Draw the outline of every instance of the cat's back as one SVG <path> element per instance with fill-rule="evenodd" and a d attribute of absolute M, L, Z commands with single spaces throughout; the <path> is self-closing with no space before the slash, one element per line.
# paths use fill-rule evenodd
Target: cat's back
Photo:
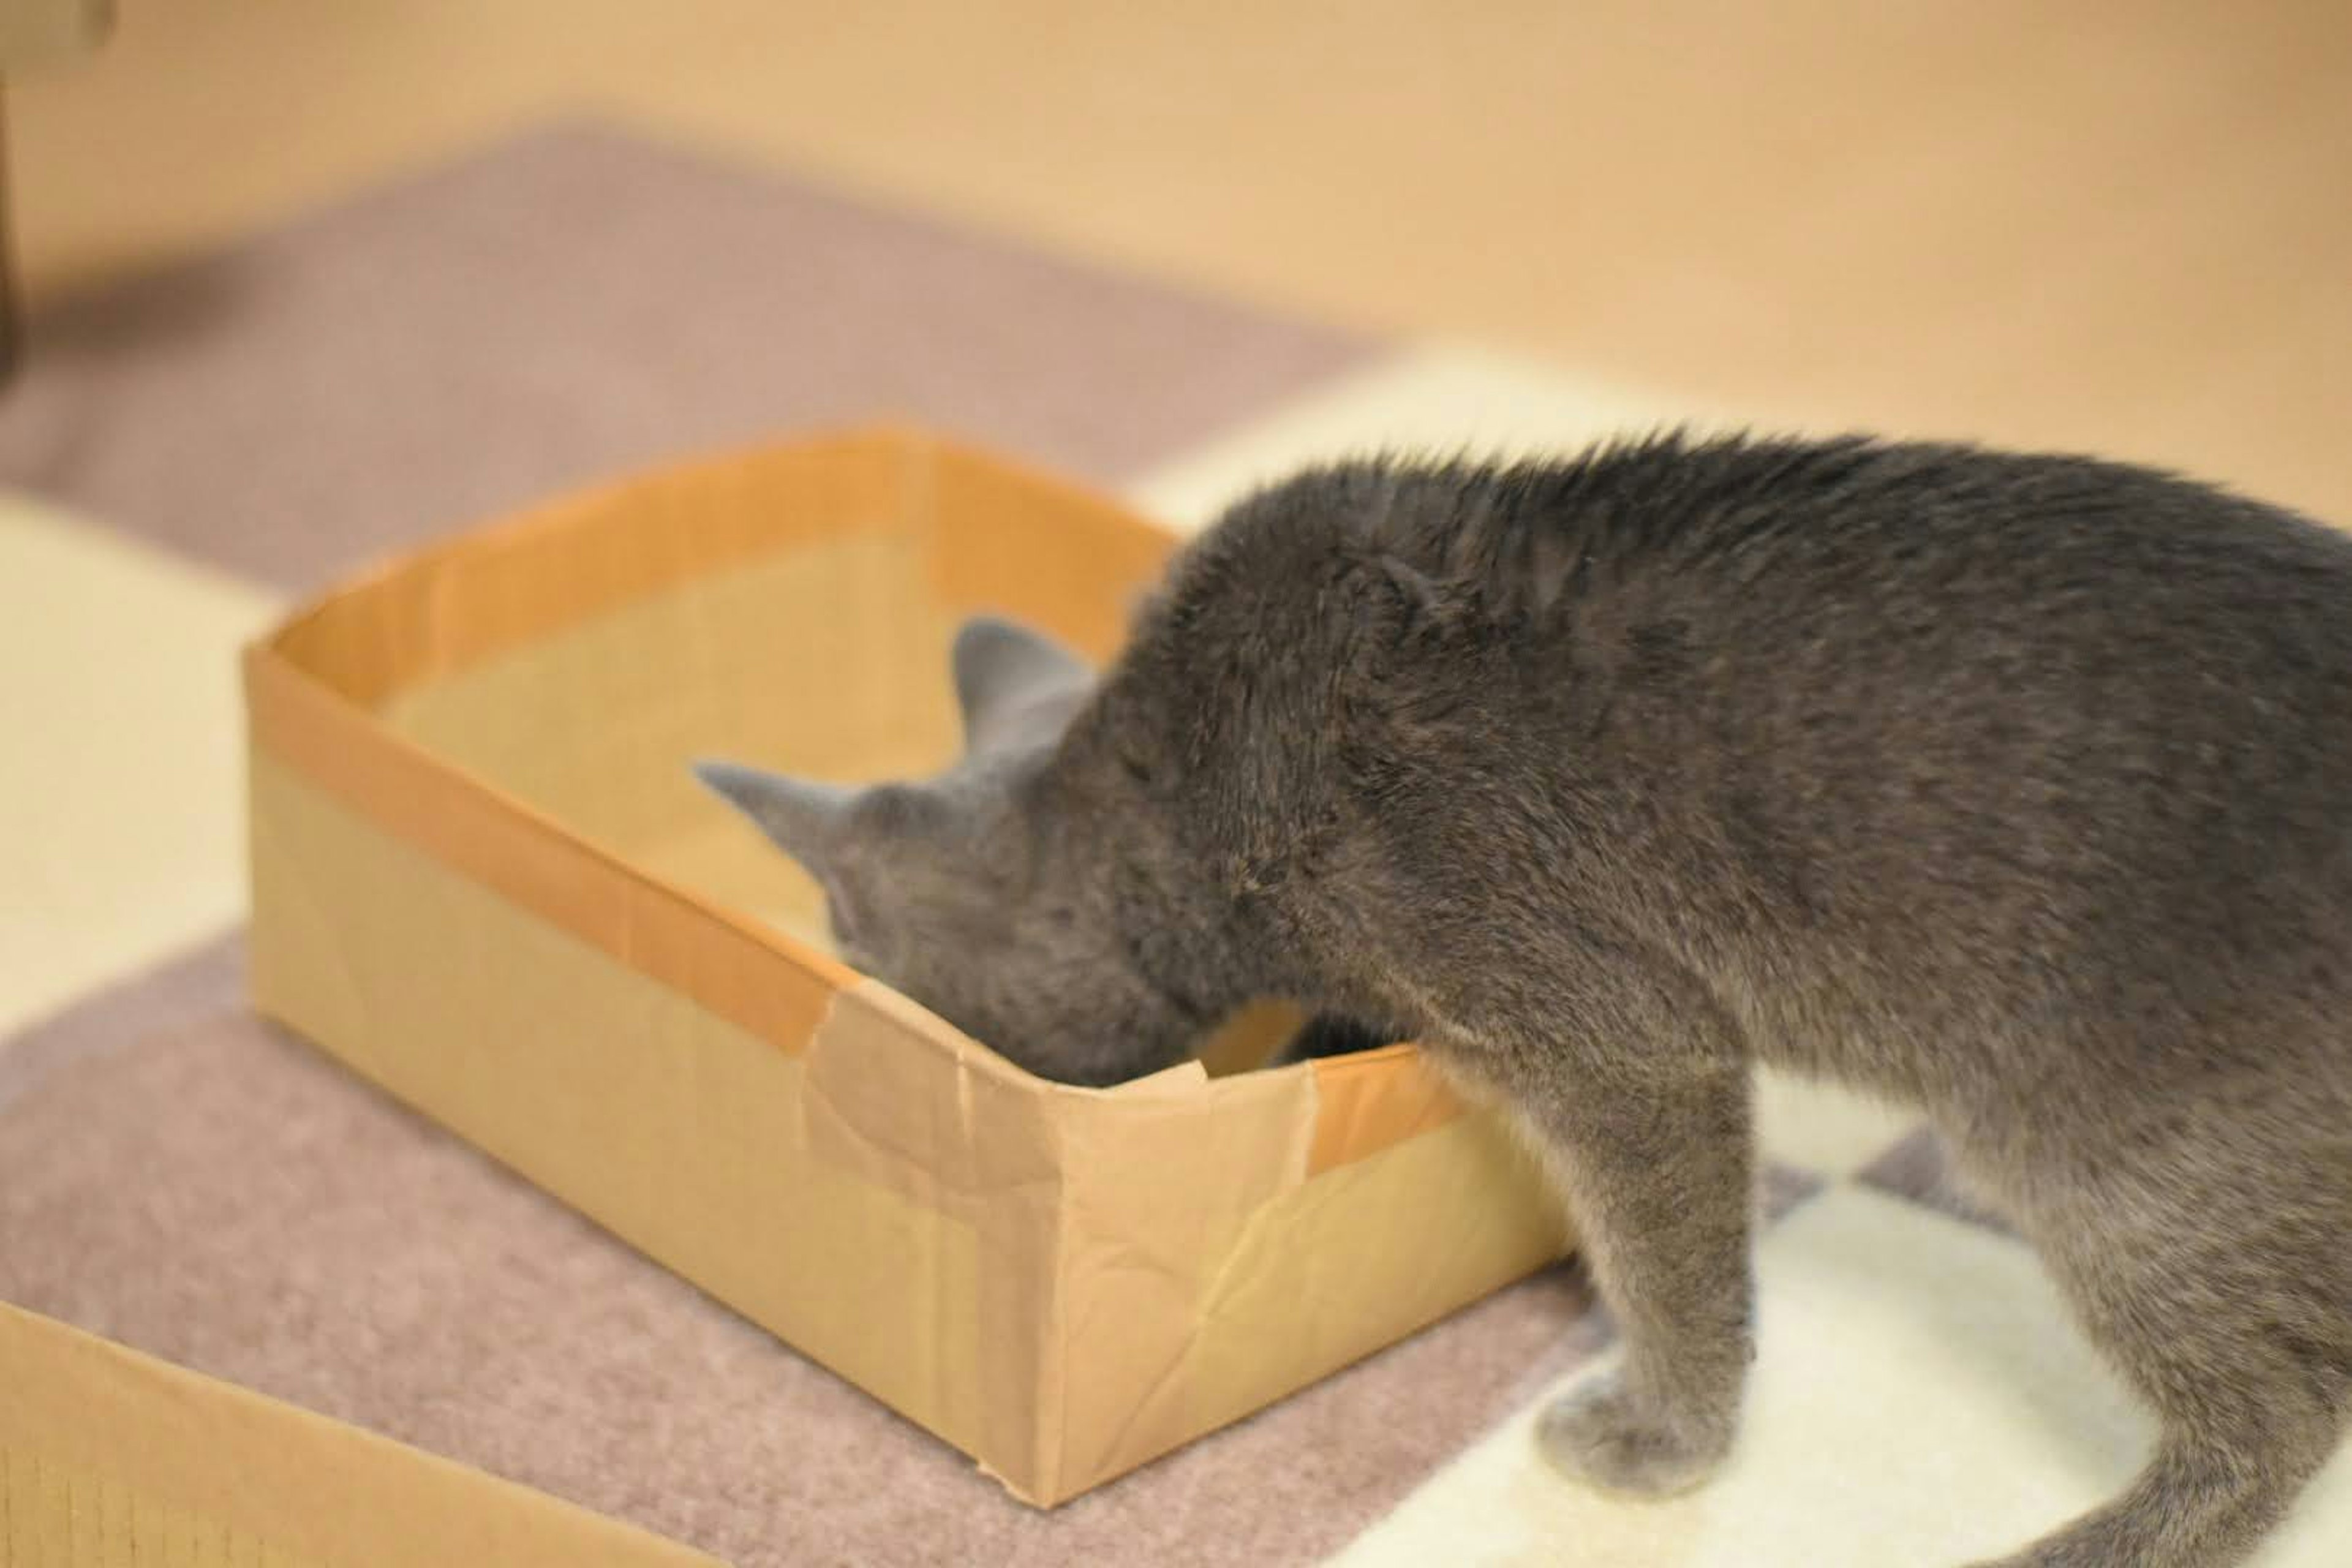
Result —
<path fill-rule="evenodd" d="M 2136 984 L 2218 1008 L 2284 973 L 2352 971 L 2352 543 L 2295 514 L 2158 473 L 2095 460 L 1856 441 L 1649 443 L 1562 465 L 1355 469 L 1323 477 L 1324 515 L 1350 519 L 1326 549 L 1401 582 L 1406 621 L 1349 706 L 1371 785 L 1365 819 L 1391 847 L 1375 858 L 1471 905 L 1484 888 L 1534 884 L 1560 904 L 1676 943 L 1765 943 L 1799 969 L 1823 953 L 1823 999 L 1861 973 L 1957 1009 L 1992 996 L 2116 1000 Z"/>
<path fill-rule="evenodd" d="M 1695 443 L 1669 437 L 1602 449 L 1571 463 L 1342 467 L 1309 479 L 1298 500 L 1344 516 L 1341 533 L 1438 584 L 1453 607 L 1499 635 L 1540 644 L 1628 616 L 1706 613 L 1721 627 L 1754 637 L 1801 617 L 1832 647 L 1906 628 L 1918 635 L 1980 633 L 1959 612 L 1993 612 L 1999 624 L 2032 622 L 2050 644 L 2112 638 L 2160 647 L 2251 616 L 2325 637 L 2346 636 L 2343 595 L 2352 589 L 2352 540 L 2288 510 L 2155 469 L 2073 456 L 2007 453 L 1949 444 L 1727 438 Z"/>
<path fill-rule="evenodd" d="M 1899 657 L 1907 646 L 1963 665 L 2008 638 L 2053 653 L 2073 648 L 2084 673 L 2097 673 L 2101 651 L 2119 668 L 2259 667 L 2263 654 L 2284 654 L 2294 642 L 2352 651 L 2352 540 L 2294 512 L 2163 472 L 2078 457 L 2007 454 L 1950 445 L 1841 443 L 1724 444 L 1681 453 L 1643 450 L 1625 464 L 1629 489 L 1687 462 L 1688 500 L 1675 504 L 1672 479 L 1657 479 L 1654 504 L 1628 499 L 1618 553 L 1629 580 L 1690 595 L 1741 635 L 1762 637 L 1805 619 L 1815 641 L 1841 654 L 1865 647 Z M 2339 679 L 2347 669 L 2299 668 L 2283 661 L 2260 671 L 2286 683 L 2308 675 Z"/>
<path fill-rule="evenodd" d="M 1349 541 L 1424 585 L 1431 632 L 1451 657 L 1423 665 L 1430 679 L 1475 670 L 1463 684 L 1509 700 L 1508 668 L 1527 685 L 1605 710 L 1666 706 L 1786 746 L 1801 739 L 1779 726 L 1986 740 L 2114 736 L 2129 728 L 2236 737 L 2248 749 L 2266 718 L 2268 748 L 2352 751 L 2330 721 L 2352 717 L 2352 539 L 2289 511 L 2160 472 L 2094 459 L 1853 439 L 1825 441 L 1653 441 L 1603 451 L 1571 464 L 1337 471 L 1322 480 L 1353 521 Z"/>

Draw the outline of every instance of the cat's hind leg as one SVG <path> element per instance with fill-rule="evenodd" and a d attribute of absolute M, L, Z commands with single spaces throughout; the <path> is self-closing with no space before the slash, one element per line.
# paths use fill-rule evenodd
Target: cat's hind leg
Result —
<path fill-rule="evenodd" d="M 2332 1144 L 2299 1160 L 2170 1152 L 2162 1166 L 2141 1171 L 2126 1161 L 2094 1182 L 2076 1177 L 2017 1207 L 2019 1215 L 2098 1345 L 2161 1417 L 2156 1454 L 2125 1493 L 2000 1563 L 1995 1568 L 2226 1568 L 2247 1559 L 2342 1440 L 2352 1402 L 2352 1149 Z"/>

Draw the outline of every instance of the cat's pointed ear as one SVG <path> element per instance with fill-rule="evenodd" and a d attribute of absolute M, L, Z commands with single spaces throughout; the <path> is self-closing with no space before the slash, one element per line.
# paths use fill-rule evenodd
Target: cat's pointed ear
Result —
<path fill-rule="evenodd" d="M 740 810 L 784 851 L 814 872 L 821 872 L 826 850 L 856 793 L 846 787 L 798 779 L 719 760 L 696 762 L 693 769 L 699 782 Z"/>
<path fill-rule="evenodd" d="M 980 616 L 964 622 L 953 644 L 952 669 L 968 752 L 983 752 L 1008 736 L 1021 720 L 1035 718 L 1048 699 L 1066 699 L 1073 708 L 1092 679 L 1087 666 L 1066 649 L 1041 634 L 1000 616 Z"/>

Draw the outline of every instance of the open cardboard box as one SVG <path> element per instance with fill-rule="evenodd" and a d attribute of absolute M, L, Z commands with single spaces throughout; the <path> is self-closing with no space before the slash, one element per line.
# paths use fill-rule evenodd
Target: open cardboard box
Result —
<path fill-rule="evenodd" d="M 1028 619 L 1097 658 L 1117 647 L 1131 600 L 1173 547 L 1170 535 L 1075 489 L 921 435 L 872 431 L 680 467 L 556 504 L 394 565 L 300 613 L 249 652 L 254 987 L 260 1008 L 979 1461 L 1024 1500 L 1051 1506 L 1276 1399 L 1539 1266 L 1562 1249 L 1561 1220 L 1533 1171 L 1490 1114 L 1465 1108 L 1409 1046 L 1262 1071 L 1181 1068 L 1108 1090 L 1043 1082 L 826 953 L 814 889 L 689 778 L 688 759 L 711 753 L 845 781 L 929 771 L 956 749 L 946 650 L 961 616 L 985 608 Z M 1265 1036 L 1220 1047 L 1237 1068 Z"/>

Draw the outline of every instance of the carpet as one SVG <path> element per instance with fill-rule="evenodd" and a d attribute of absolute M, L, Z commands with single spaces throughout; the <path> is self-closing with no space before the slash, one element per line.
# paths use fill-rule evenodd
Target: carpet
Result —
<path fill-rule="evenodd" d="M 1560 447 L 1669 419 L 1716 417 L 1455 344 L 1379 342 L 1111 274 L 590 123 L 558 126 L 325 211 L 227 254 L 61 305 L 37 321 L 29 368 L 0 406 L 0 694 L 30 720 L 0 766 L 0 1298 L 509 1478 L 744 1564 L 1495 1563 L 1830 1565 L 1962 1560 L 2050 1525 L 2132 1468 L 2147 1436 L 2014 1238 L 1948 1193 L 1933 1143 L 1900 1117 L 1805 1084 L 1766 1081 L 1762 1354 L 1749 1436 L 1723 1484 L 1663 1507 L 1611 1503 L 1542 1475 L 1526 1430 L 1546 1393 L 1601 1365 L 1611 1331 L 1573 1265 L 1548 1270 L 1252 1418 L 1046 1515 L 1015 1505 L 965 1459 L 247 1012 L 241 998 L 234 647 L 278 604 L 374 556 L 564 487 L 693 450 L 874 416 L 922 419 L 1116 489 L 1181 523 L 1299 458 L 1374 443 Z M 2264 1564 L 2319 1563 L 2352 1531 L 2352 1477 L 2339 1462 Z"/>

